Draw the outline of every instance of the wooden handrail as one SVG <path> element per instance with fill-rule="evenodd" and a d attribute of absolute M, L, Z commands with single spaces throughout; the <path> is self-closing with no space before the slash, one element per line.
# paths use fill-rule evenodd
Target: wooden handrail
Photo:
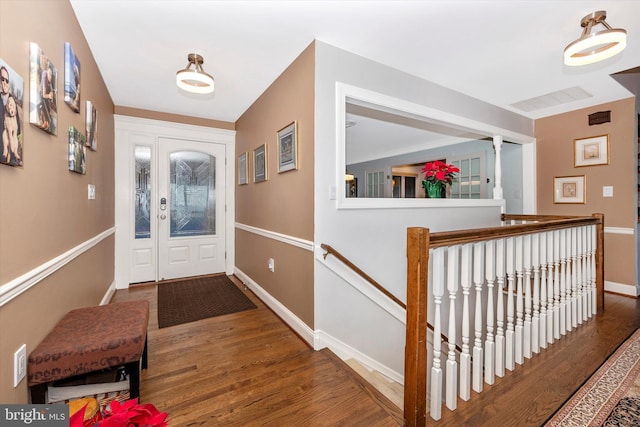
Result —
<path fill-rule="evenodd" d="M 321 248 L 326 251 L 323 255 L 324 260 L 330 254 L 334 256 L 367 281 L 373 286 L 396 303 L 397 305 L 406 310 L 406 305 L 383 286 L 376 281 L 367 274 L 330 245 L 325 244 L 321 244 Z M 448 337 L 441 333 L 441 339 L 448 344 L 449 342 Z M 434 328 L 432 324 L 427 323 L 427 328 L 433 332 L 434 332 Z M 463 348 L 456 344 L 456 350 L 461 353 Z"/>
<path fill-rule="evenodd" d="M 426 344 L 428 285 L 428 267 L 430 248 L 464 244 L 563 229 L 570 227 L 596 225 L 596 246 L 595 250 L 596 278 L 596 304 L 599 313 L 604 309 L 604 214 L 597 213 L 589 217 L 572 217 L 552 215 L 501 215 L 501 221 L 537 221 L 524 224 L 520 224 L 445 232 L 431 233 L 428 228 L 416 227 L 407 229 L 407 324 L 406 331 L 404 409 L 405 426 L 426 426 L 426 379 L 427 353 Z"/>
<path fill-rule="evenodd" d="M 326 261 L 326 257 L 330 254 L 334 256 L 367 281 L 373 286 L 393 301 L 398 305 L 404 309 L 406 309 L 406 305 L 394 295 L 380 284 L 368 275 L 362 270 L 350 261 L 339 252 L 329 245 L 325 244 L 321 244 L 321 248 L 326 251 L 323 257 Z"/>
<path fill-rule="evenodd" d="M 593 217 L 570 217 L 548 216 L 545 218 L 554 218 L 543 222 L 511 225 L 482 228 L 430 233 L 430 242 L 429 246 L 432 248 L 462 244 L 496 239 L 501 238 L 537 233 L 543 231 L 551 231 L 571 227 L 586 225 L 597 225 L 602 223 L 602 219 L 594 215 Z M 506 219 L 523 219 L 524 215 L 502 215 Z M 527 216 L 527 219 L 538 218 L 544 218 L 545 216 Z"/>

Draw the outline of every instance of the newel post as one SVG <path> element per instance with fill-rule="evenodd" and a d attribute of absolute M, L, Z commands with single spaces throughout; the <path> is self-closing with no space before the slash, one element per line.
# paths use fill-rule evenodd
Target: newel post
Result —
<path fill-rule="evenodd" d="M 604 311 L 604 244 L 604 214 L 600 213 L 595 213 L 591 216 L 598 218 L 599 222 L 596 227 L 596 280 L 597 302 L 596 306 L 599 313 Z"/>
<path fill-rule="evenodd" d="M 429 240 L 429 229 L 414 227 L 407 229 L 407 280 L 406 303 L 406 330 L 404 388 L 404 415 L 405 425 L 409 427 L 426 426 L 427 342 L 427 302 L 428 280 Z"/>

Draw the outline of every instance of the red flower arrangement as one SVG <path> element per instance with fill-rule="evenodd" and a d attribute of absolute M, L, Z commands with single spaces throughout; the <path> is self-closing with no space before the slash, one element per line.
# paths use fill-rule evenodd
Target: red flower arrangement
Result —
<path fill-rule="evenodd" d="M 96 423 L 88 424 L 92 427 L 168 427 L 166 420 L 168 413 L 160 412 L 151 403 L 143 404 L 139 404 L 137 398 L 121 403 L 116 400 L 111 401 L 108 409 L 103 412 Z M 70 417 L 70 427 L 88 427 L 83 420 L 87 404 Z"/>
<path fill-rule="evenodd" d="M 449 165 L 441 161 L 437 160 L 431 162 L 427 162 L 421 171 L 425 176 L 422 186 L 426 186 L 426 182 L 435 183 L 451 184 L 456 175 L 460 170 L 456 167 L 450 164 Z"/>

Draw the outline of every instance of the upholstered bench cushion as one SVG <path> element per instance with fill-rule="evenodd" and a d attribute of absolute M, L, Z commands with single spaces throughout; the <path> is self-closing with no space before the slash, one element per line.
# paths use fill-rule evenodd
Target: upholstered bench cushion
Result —
<path fill-rule="evenodd" d="M 149 305 L 146 300 L 116 303 L 100 306 L 77 309 L 67 313 L 47 336 L 31 353 L 28 360 L 28 386 L 33 386 L 128 363 L 141 359 L 145 346 L 149 312 Z"/>

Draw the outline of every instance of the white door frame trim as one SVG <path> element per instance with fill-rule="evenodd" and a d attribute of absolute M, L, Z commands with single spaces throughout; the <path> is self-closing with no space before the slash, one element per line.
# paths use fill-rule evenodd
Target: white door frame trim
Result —
<path fill-rule="evenodd" d="M 234 257 L 235 251 L 234 227 L 235 215 L 235 131 L 125 116 L 114 114 L 115 142 L 114 146 L 115 168 L 115 222 L 116 226 L 115 257 L 115 280 L 117 289 L 127 289 L 130 282 L 130 237 L 133 232 L 132 214 L 134 196 L 131 185 L 134 175 L 133 146 L 138 143 L 157 145 L 159 138 L 165 137 L 225 145 L 225 156 L 226 168 L 225 180 L 226 210 L 225 217 L 226 251 L 225 274 L 233 274 L 235 261 Z"/>

